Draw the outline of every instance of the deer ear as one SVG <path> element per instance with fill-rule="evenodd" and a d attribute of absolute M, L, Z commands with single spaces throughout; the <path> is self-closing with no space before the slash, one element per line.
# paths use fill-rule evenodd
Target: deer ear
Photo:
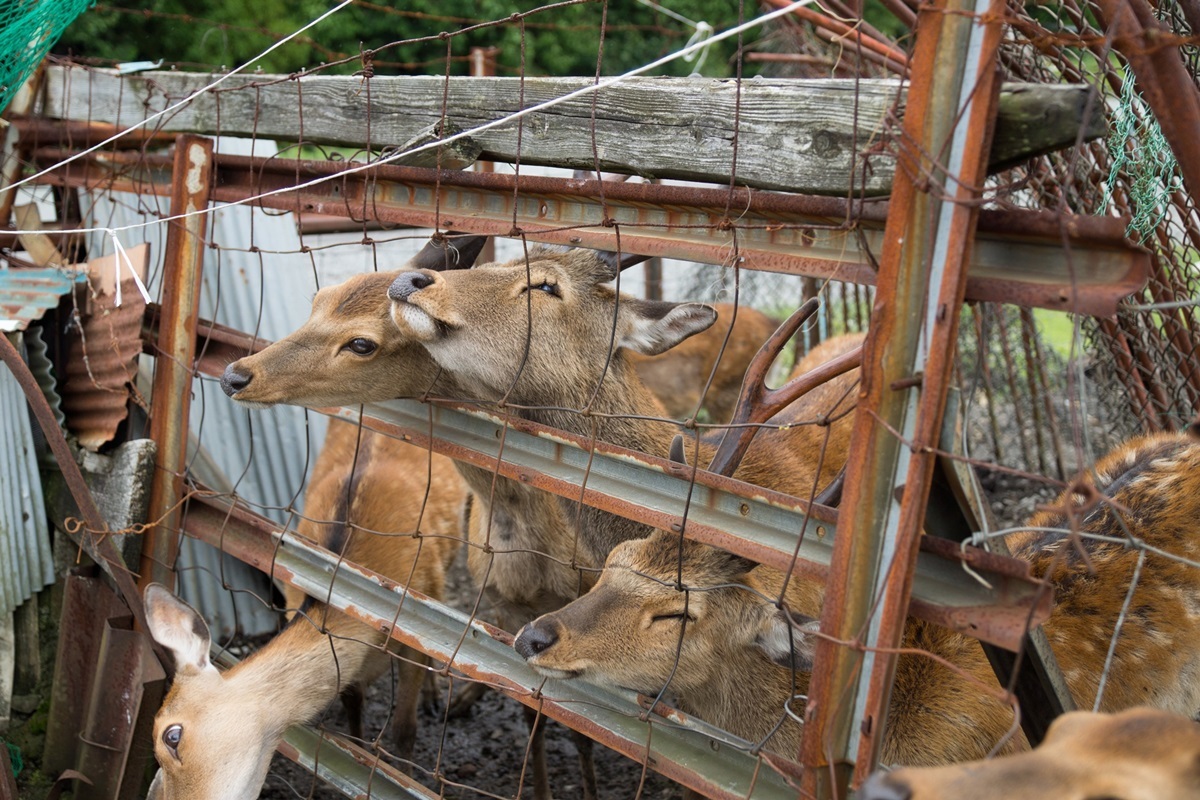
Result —
<path fill-rule="evenodd" d="M 783 609 L 767 606 L 768 611 L 761 623 L 754 643 L 773 661 L 781 666 L 810 673 L 815 652 L 815 634 L 819 629 L 819 621 L 803 615 L 790 613 Z"/>
<path fill-rule="evenodd" d="M 211 641 L 208 627 L 203 618 L 190 606 L 180 600 L 160 584 L 152 583 L 144 590 L 144 602 L 148 625 L 153 639 L 172 653 L 177 673 L 192 673 L 215 670 L 209 659 L 209 653 Z"/>
<path fill-rule="evenodd" d="M 707 329 L 716 321 L 717 313 L 711 306 L 697 303 L 674 303 L 659 301 L 650 301 L 621 296 L 619 300 L 619 317 L 622 322 L 622 330 L 617 345 L 647 355 L 657 355 L 675 346 L 689 337 Z"/>
<path fill-rule="evenodd" d="M 405 271 L 424 269 L 439 271 L 455 269 L 466 269 L 472 267 L 488 240 L 488 236 L 471 236 L 450 231 L 444 236 L 440 235 L 433 237 L 418 254 L 409 261 Z"/>

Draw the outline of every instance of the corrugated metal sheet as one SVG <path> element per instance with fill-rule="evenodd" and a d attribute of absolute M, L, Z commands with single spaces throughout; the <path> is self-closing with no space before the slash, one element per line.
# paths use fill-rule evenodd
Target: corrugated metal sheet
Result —
<path fill-rule="evenodd" d="M 137 373 L 137 358 L 141 351 L 141 330 L 145 304 L 132 279 L 122 280 L 123 300 L 121 307 L 115 306 L 115 294 L 98 294 L 92 298 L 89 313 L 82 316 L 82 336 L 78 330 L 71 337 L 66 361 L 63 365 L 62 404 L 68 427 L 83 447 L 94 450 L 113 439 L 120 424 L 128 415 L 129 385 Z"/>
<path fill-rule="evenodd" d="M 6 368 L 0 371 L 0 615 L 6 615 L 53 580 L 54 574 L 44 503 L 31 422 L 23 392 L 16 380 Z"/>
<path fill-rule="evenodd" d="M 75 284 L 86 279 L 82 274 L 55 268 L 33 268 L 5 267 L 0 269 L 0 331 L 10 332 L 25 330 L 30 322 L 38 320 L 49 310 L 57 306 L 61 297 L 69 292 Z"/>

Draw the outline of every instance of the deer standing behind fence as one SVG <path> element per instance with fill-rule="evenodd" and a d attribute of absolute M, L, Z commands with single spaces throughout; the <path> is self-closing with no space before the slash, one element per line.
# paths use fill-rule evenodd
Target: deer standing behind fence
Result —
<path fill-rule="evenodd" d="M 289 587 L 286 595 L 289 608 L 300 610 L 277 636 L 249 657 L 222 674 L 209 661 L 210 636 L 202 617 L 160 585 L 152 584 L 144 594 L 151 635 L 175 657 L 175 678 L 154 723 L 154 749 L 160 768 L 149 796 L 155 800 L 247 800 L 258 796 L 275 750 L 288 726 L 313 720 L 338 694 L 347 694 L 352 736 L 362 738 L 361 701 L 363 688 L 395 665 L 397 675 L 392 733 L 397 756 L 410 760 L 416 735 L 418 703 L 428 657 L 402 646 L 389 647 L 387 635 Z M 441 599 L 446 574 L 461 543 L 459 523 L 466 492 L 449 459 L 371 432 L 345 422 L 333 422 L 308 486 L 305 515 L 297 526 L 298 534 L 428 596 Z"/>
<path fill-rule="evenodd" d="M 400 275 L 389 289 L 396 326 L 423 343 L 436 362 L 460 385 L 472 387 L 476 397 L 485 401 L 507 401 L 532 420 L 642 452 L 665 455 L 678 429 L 660 421 L 662 406 L 640 380 L 627 353 L 658 354 L 709 328 L 717 318 L 713 307 L 704 304 L 649 301 L 618 294 L 607 283 L 618 275 L 616 256 L 591 251 L 531 248 L 528 258 L 456 272 L 412 271 Z M 804 498 L 834 477 L 843 464 L 824 456 L 826 436 L 848 437 L 849 417 L 837 417 L 829 426 L 795 425 L 759 433 L 734 477 Z M 577 541 L 585 560 L 600 564 L 617 543 L 650 535 L 650 526 L 564 499 L 560 501 L 570 526 L 566 538 Z M 698 441 L 700 464 L 708 464 L 722 432 L 714 430 Z M 852 372 L 835 378 L 831 392 L 845 399 L 857 375 Z M 828 417 L 828 413 L 812 413 L 809 419 Z"/>
<path fill-rule="evenodd" d="M 801 581 L 780 596 L 778 573 L 726 553 L 660 531 L 650 538 L 623 544 L 612 552 L 597 586 L 581 599 L 528 625 L 514 645 L 541 673 L 561 678 L 586 678 L 655 694 L 666 687 L 688 711 L 783 755 L 795 755 L 800 743 L 802 709 L 793 707 L 806 689 L 814 631 L 814 591 Z M 1096 702 L 1102 675 L 1108 679 L 1097 706 L 1106 712 L 1144 704 L 1193 717 L 1200 709 L 1200 501 L 1200 492 L 1189 487 L 1200 475 L 1200 439 L 1188 433 L 1155 435 L 1128 441 L 1097 462 L 1089 476 L 1027 522 L 1029 530 L 1012 538 L 1012 550 L 1055 588 L 1056 604 L 1044 627 L 1077 706 L 1087 708 Z M 977 641 L 919 620 L 909 619 L 902 647 L 932 654 L 899 656 L 881 760 L 892 765 L 937 765 L 985 757 L 1015 726 Z M 1004 748 L 1007 752 L 1025 745 L 1018 735 Z"/>
<path fill-rule="evenodd" d="M 301 328 L 259 352 L 229 364 L 221 384 L 233 399 L 253 408 L 283 403 L 314 407 L 335 406 L 422 395 L 472 397 L 450 375 L 439 368 L 421 345 L 392 323 L 386 289 L 401 271 L 361 275 L 318 291 L 309 320 Z M 581 559 L 571 539 L 561 533 L 566 527 L 559 501 L 546 493 L 465 463 L 458 468 L 477 499 L 470 507 L 467 525 L 469 570 L 492 602 L 500 625 L 514 631 L 533 618 L 564 605 L 590 586 L 602 561 Z M 686 352 L 681 363 L 668 353 L 641 363 L 665 379 L 666 393 L 688 393 L 674 406 L 690 416 L 725 339 L 728 325 L 716 327 L 698 350 Z M 729 396 L 728 383 L 746 367 L 736 359 L 746 359 L 770 332 L 771 321 L 752 309 L 738 308 L 737 319 L 710 391 L 719 399 Z M 454 268 L 470 267 L 487 237 L 459 237 L 448 250 L 431 243 L 407 267 L 442 269 L 453 256 Z M 537 726 L 531 748 L 535 795 L 540 800 L 550 797 L 541 726 Z M 588 754 L 590 740 L 573 733 L 583 764 L 585 796 L 594 796 L 594 779 Z M 681 384 L 676 372 L 691 376 L 698 385 Z M 713 414 L 728 412 L 709 405 Z M 594 571 L 579 571 L 580 562 Z"/>
<path fill-rule="evenodd" d="M 1187 717 L 1160 710 L 1139 707 L 1112 714 L 1077 711 L 1064 714 L 1053 722 L 1043 742 L 1033 751 L 1003 758 L 940 767 L 910 768 L 874 774 L 857 792 L 858 800 L 1011 800 L 1016 797 L 1025 800 L 1192 800 L 1200 795 L 1200 724 Z"/>

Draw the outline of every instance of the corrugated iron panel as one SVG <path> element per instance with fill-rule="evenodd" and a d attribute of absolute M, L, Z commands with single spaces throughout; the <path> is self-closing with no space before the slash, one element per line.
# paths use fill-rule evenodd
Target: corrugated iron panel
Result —
<path fill-rule="evenodd" d="M 0 370 L 0 615 L 6 615 L 53 580 L 54 576 L 41 482 L 38 469 L 32 428 L 24 394 L 14 377 L 6 370 Z"/>
<path fill-rule="evenodd" d="M 92 299 L 90 312 L 82 317 L 81 332 L 73 332 L 63 370 L 62 405 L 69 430 L 75 434 L 83 447 L 95 450 L 113 438 L 119 425 L 128 415 L 129 385 L 136 374 L 137 359 L 142 350 L 141 327 L 145 304 L 132 279 L 122 280 L 123 300 L 121 307 L 115 306 L 115 294 L 97 294 Z"/>
<path fill-rule="evenodd" d="M 0 331 L 9 332 L 25 330 L 30 322 L 38 320 L 49 310 L 57 306 L 61 297 L 71 291 L 74 284 L 85 279 L 83 274 L 54 268 L 30 268 L 6 267 L 0 269 Z"/>

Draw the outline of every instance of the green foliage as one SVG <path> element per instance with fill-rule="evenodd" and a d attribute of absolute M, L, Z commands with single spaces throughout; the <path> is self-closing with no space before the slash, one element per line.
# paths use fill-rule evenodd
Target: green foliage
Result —
<path fill-rule="evenodd" d="M 602 23 L 607 9 L 601 73 L 607 76 L 627 71 L 683 47 L 694 32 L 691 27 L 635 0 L 593 1 L 553 8 L 526 16 L 524 25 L 508 20 L 514 13 L 531 11 L 539 6 L 516 0 L 409 0 L 392 8 L 364 0 L 335 14 L 307 32 L 309 38 L 286 44 L 257 63 L 264 72 L 287 73 L 351 56 L 351 62 L 330 69 L 345 74 L 361 69 L 360 49 L 373 50 L 376 74 L 439 74 L 447 72 L 447 48 L 450 44 L 450 74 L 468 74 L 467 55 L 472 47 L 496 47 L 499 75 L 538 75 L 595 75 Z M 230 67 L 241 64 L 332 7 L 330 0 L 128 0 L 120 8 L 100 6 L 80 18 L 61 39 L 54 52 L 114 62 L 159 59 L 186 69 Z M 738 3 L 721 0 L 661 0 L 663 6 L 695 22 L 703 21 L 720 31 L 738 23 Z M 735 40 L 714 44 L 700 71 L 713 76 L 732 75 Z M 658 74 L 685 75 L 695 71 L 695 64 L 679 60 L 659 70 Z M 757 14 L 757 4 L 745 3 L 746 16 Z M 474 28 L 446 39 L 437 38 L 442 32 L 453 33 Z M 756 31 L 747 32 L 747 41 L 753 41 Z"/>

